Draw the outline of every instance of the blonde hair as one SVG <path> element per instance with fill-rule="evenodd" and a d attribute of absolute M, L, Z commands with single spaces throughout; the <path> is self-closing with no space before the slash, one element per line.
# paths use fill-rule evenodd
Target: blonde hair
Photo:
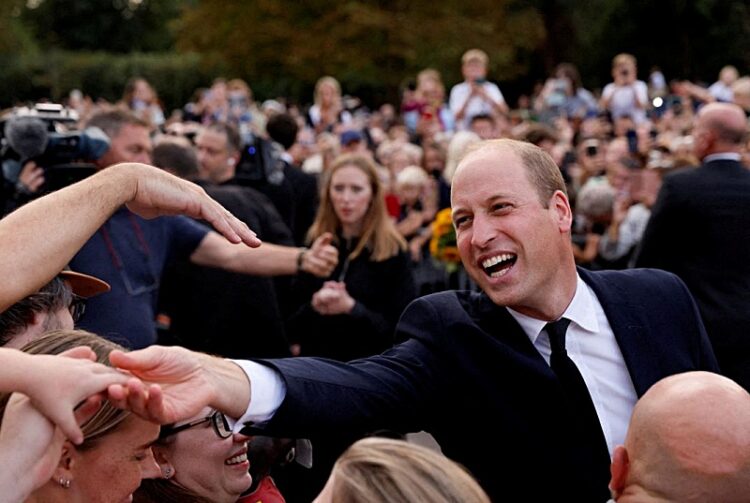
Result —
<path fill-rule="evenodd" d="M 396 177 L 395 184 L 397 189 L 404 187 L 421 187 L 427 184 L 429 180 L 429 176 L 421 166 L 411 165 L 403 169 Z"/>
<path fill-rule="evenodd" d="M 321 106 L 321 88 L 327 85 L 330 86 L 334 89 L 335 93 L 334 101 L 335 101 L 337 106 L 340 106 L 341 96 L 341 87 L 338 81 L 334 77 L 330 76 L 324 76 L 319 79 L 316 83 L 314 90 L 314 101 L 317 105 Z"/>
<path fill-rule="evenodd" d="M 614 68 L 622 64 L 631 64 L 636 67 L 637 61 L 635 57 L 628 53 L 620 53 L 613 58 L 612 63 L 612 67 Z"/>
<path fill-rule="evenodd" d="M 117 349 L 127 351 L 122 346 L 107 340 L 92 333 L 81 330 L 57 330 L 51 331 L 28 343 L 20 350 L 26 353 L 31 354 L 57 355 L 71 349 L 81 346 L 89 346 L 97 356 L 96 362 L 109 365 L 109 355 L 111 351 Z M 98 411 L 87 421 L 81 427 L 84 437 L 84 442 L 75 449 L 82 450 L 93 447 L 97 440 L 116 429 L 132 413 L 116 408 L 109 401 L 103 401 Z M 3 395 L 2 400 L 2 409 L 0 413 L 4 413 L 4 409 L 10 395 Z"/>
<path fill-rule="evenodd" d="M 485 66 L 487 66 L 489 62 L 489 58 L 487 54 L 483 50 L 479 49 L 470 49 L 464 53 L 461 59 L 462 64 L 466 64 L 472 61 L 477 61 L 481 62 Z"/>
<path fill-rule="evenodd" d="M 344 167 L 354 167 L 362 171 L 367 177 L 371 188 L 372 196 L 369 208 L 364 217 L 362 234 L 348 258 L 353 259 L 360 255 L 366 247 L 370 248 L 372 261 L 383 261 L 395 255 L 401 250 L 405 250 L 406 244 L 388 215 L 386 209 L 383 189 L 379 179 L 377 168 L 372 160 L 362 154 L 348 154 L 337 157 L 331 168 L 325 174 L 323 180 L 319 207 L 314 221 L 308 232 L 308 239 L 310 243 L 323 234 L 329 232 L 335 235 L 341 226 L 330 197 L 331 181 L 335 172 Z"/>
<path fill-rule="evenodd" d="M 367 503 L 381 501 L 396 503 L 429 502 L 434 503 L 489 503 L 490 499 L 469 473 L 459 465 L 435 451 L 403 441 L 383 438 L 367 438 L 357 442 L 347 449 L 336 462 L 332 472 L 334 501 L 353 503 Z"/>

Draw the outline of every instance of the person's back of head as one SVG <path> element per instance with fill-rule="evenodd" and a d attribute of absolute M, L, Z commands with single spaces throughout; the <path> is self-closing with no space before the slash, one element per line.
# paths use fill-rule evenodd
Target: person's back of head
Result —
<path fill-rule="evenodd" d="M 110 139 L 116 137 L 124 125 L 133 125 L 148 128 L 149 124 L 138 117 L 130 111 L 122 108 L 109 108 L 98 112 L 91 116 L 86 123 L 86 127 L 99 127 Z"/>
<path fill-rule="evenodd" d="M 280 113 L 274 115 L 268 119 L 266 126 L 267 133 L 272 140 L 278 143 L 287 151 L 296 141 L 298 131 L 299 127 L 296 121 L 290 114 L 284 113 Z"/>
<path fill-rule="evenodd" d="M 171 141 L 163 141 L 155 146 L 152 153 L 152 161 L 155 166 L 163 169 L 183 179 L 192 180 L 197 178 L 199 174 L 199 161 L 196 153 L 193 148 Z"/>
<path fill-rule="evenodd" d="M 359 503 L 381 502 L 398 503 L 429 502 L 434 503 L 489 503 L 489 499 L 475 480 L 459 465 L 435 451 L 403 441 L 383 438 L 366 438 L 355 443 L 337 460 L 327 485 L 315 501 L 319 503 L 336 502 Z"/>
<path fill-rule="evenodd" d="M 715 502 L 734 503 L 747 502 L 750 494 L 750 394 L 734 382 L 721 376 L 705 372 L 690 372 L 669 377 L 655 384 L 637 403 L 633 413 L 624 447 L 618 445 L 613 458 L 611 487 L 616 500 L 621 503 L 659 501 L 711 503 Z"/>
<path fill-rule="evenodd" d="M 43 325 L 36 331 L 40 333 L 57 328 L 63 328 L 51 324 L 57 319 L 53 315 L 60 310 L 67 309 L 72 300 L 72 291 L 60 277 L 55 277 L 37 292 L 26 297 L 0 313 L 0 346 L 6 346 L 18 348 L 29 340 L 23 335 L 38 322 Z M 24 343 L 15 343 L 22 340 Z"/>

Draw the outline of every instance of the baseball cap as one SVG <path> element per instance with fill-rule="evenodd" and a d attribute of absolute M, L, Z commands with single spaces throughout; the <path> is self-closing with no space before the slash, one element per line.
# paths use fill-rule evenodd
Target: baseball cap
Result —
<path fill-rule="evenodd" d="M 111 290 L 110 285 L 106 282 L 93 276 L 69 270 L 63 270 L 57 275 L 69 284 L 73 293 L 81 297 L 88 298 Z"/>

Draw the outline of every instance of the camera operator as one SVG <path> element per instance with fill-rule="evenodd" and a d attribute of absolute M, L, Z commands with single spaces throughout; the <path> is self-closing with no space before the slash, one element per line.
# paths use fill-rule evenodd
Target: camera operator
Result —
<path fill-rule="evenodd" d="M 104 154 L 109 147 L 109 141 L 101 130 L 95 129 L 77 130 L 75 126 L 78 119 L 77 113 L 60 105 L 43 103 L 30 108 L 24 107 L 15 109 L 2 118 L 2 173 L 3 179 L 2 198 L 2 212 L 6 214 L 43 193 L 53 191 L 89 176 L 95 172 L 95 166 L 84 161 L 93 162 Z"/>
<path fill-rule="evenodd" d="M 606 85 L 603 91 L 600 104 L 602 108 L 608 110 L 612 115 L 613 120 L 629 115 L 637 125 L 646 120 L 646 109 L 648 105 L 648 87 L 646 83 L 637 79 L 637 73 L 636 58 L 630 54 L 622 53 L 614 57 L 612 64 L 612 70 L 613 82 Z"/>

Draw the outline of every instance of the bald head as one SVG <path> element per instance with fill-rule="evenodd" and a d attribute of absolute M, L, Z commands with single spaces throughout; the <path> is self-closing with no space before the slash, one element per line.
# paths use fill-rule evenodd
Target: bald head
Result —
<path fill-rule="evenodd" d="M 696 154 L 702 158 L 710 154 L 722 152 L 738 152 L 742 147 L 746 137 L 747 121 L 745 114 L 739 106 L 727 103 L 712 103 L 705 106 L 700 110 L 694 131 Z"/>
<path fill-rule="evenodd" d="M 668 501 L 695 502 L 746 502 L 750 491 L 750 394 L 734 382 L 718 375 L 705 372 L 690 372 L 669 377 L 658 382 L 639 400 L 633 412 L 625 445 L 629 463 L 624 492 L 628 492 L 627 486 L 638 488 L 645 494 Z M 645 498 L 631 501 L 650 501 Z"/>

